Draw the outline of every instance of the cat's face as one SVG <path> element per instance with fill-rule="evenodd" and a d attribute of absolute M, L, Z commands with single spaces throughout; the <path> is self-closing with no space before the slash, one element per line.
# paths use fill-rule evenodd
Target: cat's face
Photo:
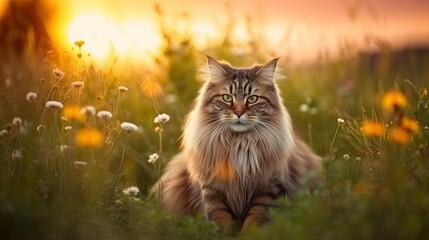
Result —
<path fill-rule="evenodd" d="M 248 68 L 236 68 L 227 64 L 219 63 L 210 57 L 208 61 L 210 79 L 204 94 L 204 108 L 210 120 L 215 122 L 235 132 L 245 132 L 259 129 L 260 127 L 267 126 L 272 123 L 272 118 L 275 118 L 277 112 L 281 106 L 279 106 L 279 99 L 274 82 L 273 78 L 277 62 L 277 58 L 262 66 L 259 65 Z"/>

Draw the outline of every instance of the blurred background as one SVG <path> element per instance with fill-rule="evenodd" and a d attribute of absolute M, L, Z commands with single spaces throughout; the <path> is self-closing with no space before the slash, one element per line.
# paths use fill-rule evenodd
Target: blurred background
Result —
<path fill-rule="evenodd" d="M 50 41 L 63 47 L 71 45 L 76 40 L 86 40 L 85 47 L 97 58 L 102 60 L 112 48 L 123 56 L 147 60 L 158 54 L 165 43 L 160 27 L 160 15 L 162 15 L 162 24 L 175 31 L 177 39 L 190 37 L 200 51 L 223 41 L 228 36 L 237 47 L 236 52 L 245 52 L 247 44 L 256 38 L 264 42 L 266 50 L 276 56 L 289 56 L 294 64 L 315 61 L 322 54 L 334 59 L 338 56 L 340 50 L 338 46 L 347 43 L 361 50 L 378 51 L 380 40 L 389 42 L 394 49 L 417 46 L 425 46 L 429 38 L 429 29 L 426 25 L 429 21 L 429 2 L 420 0 L 335 0 L 319 1 L 305 0 L 301 1 L 259 0 L 247 1 L 243 0 L 233 1 L 184 0 L 186 1 L 138 0 L 111 1 L 107 4 L 102 0 L 67 0 L 63 1 L 47 0 L 1 0 L 0 5 L 0 32 L 2 59 L 10 51 L 18 51 L 23 48 L 24 40 L 29 33 L 34 33 L 35 46 L 48 49 Z"/>

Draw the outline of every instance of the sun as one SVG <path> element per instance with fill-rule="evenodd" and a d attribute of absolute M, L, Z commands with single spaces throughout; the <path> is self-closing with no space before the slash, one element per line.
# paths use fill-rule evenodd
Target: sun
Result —
<path fill-rule="evenodd" d="M 68 42 L 72 44 L 76 41 L 81 40 L 85 41 L 85 49 L 94 57 L 98 59 L 103 59 L 112 51 L 126 57 L 135 58 L 145 58 L 145 56 L 156 54 L 162 46 L 163 41 L 156 29 L 151 23 L 140 19 L 135 19 L 117 20 L 96 12 L 82 13 L 74 17 L 70 22 L 67 29 Z"/>

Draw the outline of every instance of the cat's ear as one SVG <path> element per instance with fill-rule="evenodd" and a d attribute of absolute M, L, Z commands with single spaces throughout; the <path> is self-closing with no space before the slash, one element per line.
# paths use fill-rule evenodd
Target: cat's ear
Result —
<path fill-rule="evenodd" d="M 279 59 L 280 58 L 275 58 L 273 59 L 264 65 L 258 70 L 256 74 L 258 77 L 257 79 L 259 80 L 274 81 L 275 72 L 276 72 L 277 63 Z"/>
<path fill-rule="evenodd" d="M 227 73 L 223 66 L 213 58 L 209 56 L 207 56 L 207 61 L 210 78 L 211 81 L 216 80 L 223 79 L 223 78 L 226 74 Z"/>

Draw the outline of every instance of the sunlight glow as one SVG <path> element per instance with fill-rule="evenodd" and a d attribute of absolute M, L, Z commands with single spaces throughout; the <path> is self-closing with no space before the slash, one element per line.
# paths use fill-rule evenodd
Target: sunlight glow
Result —
<path fill-rule="evenodd" d="M 79 40 L 85 41 L 84 47 L 94 57 L 100 60 L 106 57 L 111 52 L 117 53 L 123 56 L 134 58 L 144 58 L 148 55 L 156 54 L 160 49 L 163 43 L 161 37 L 150 23 L 144 21 L 139 19 L 128 19 L 124 21 L 116 21 L 101 14 L 97 13 L 86 13 L 75 16 L 67 28 L 68 39 L 71 44 Z"/>

